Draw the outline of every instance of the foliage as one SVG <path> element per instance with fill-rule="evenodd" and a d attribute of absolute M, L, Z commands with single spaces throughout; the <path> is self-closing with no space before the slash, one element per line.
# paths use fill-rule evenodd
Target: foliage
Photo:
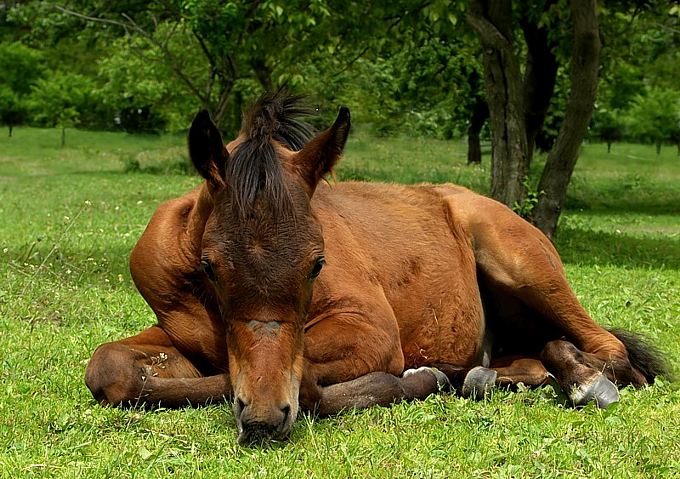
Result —
<path fill-rule="evenodd" d="M 596 108 L 591 125 L 591 135 L 594 136 L 607 143 L 609 150 L 613 142 L 621 141 L 624 137 L 625 131 L 625 122 L 624 113 L 620 111 L 612 110 L 605 108 Z"/>
<path fill-rule="evenodd" d="M 634 97 L 632 106 L 629 113 L 630 117 L 630 130 L 632 138 L 642 142 L 657 144 L 657 153 L 662 143 L 669 141 L 680 128 L 680 91 L 656 87 L 650 87 L 645 92 Z"/>
<path fill-rule="evenodd" d="M 38 80 L 31 93 L 28 101 L 32 114 L 33 122 L 38 125 L 47 126 L 72 127 L 79 125 L 83 116 L 94 109 L 94 99 L 92 93 L 94 89 L 92 81 L 88 78 L 78 74 L 59 72 L 51 72 L 49 76 Z"/>
<path fill-rule="evenodd" d="M 0 123 L 9 126 L 10 135 L 11 137 L 12 128 L 16 125 L 24 123 L 27 113 L 27 109 L 22 97 L 21 97 L 14 91 L 4 85 L 0 85 Z"/>
<path fill-rule="evenodd" d="M 37 80 L 43 75 L 43 69 L 41 63 L 43 56 L 41 52 L 17 42 L 12 43 L 0 43 L 0 84 L 7 87 L 18 95 L 25 95 L 29 93 Z"/>
<path fill-rule="evenodd" d="M 593 120 L 593 134 L 605 140 L 609 136 L 612 141 L 627 140 L 660 144 L 673 140 L 673 125 L 677 130 L 677 119 L 680 109 L 677 99 L 680 95 L 677 80 L 680 75 L 680 52 L 677 47 L 680 18 L 680 11 L 672 1 L 647 2 L 641 7 L 634 2 L 632 6 L 625 1 L 621 6 L 606 6 L 601 16 L 604 41 L 602 79 L 599 86 L 598 107 Z M 652 131 L 656 126 L 661 126 L 660 130 Z M 659 106 L 658 116 L 653 112 Z"/>
<path fill-rule="evenodd" d="M 521 204 L 517 202 L 514 203 L 512 210 L 521 217 L 528 220 L 530 219 L 535 208 L 538 203 L 540 196 L 545 193 L 542 191 L 537 191 L 533 190 L 528 177 L 524 177 L 523 184 L 527 191 L 526 195 Z"/>
<path fill-rule="evenodd" d="M 116 112 L 119 126 L 127 131 L 138 131 L 155 132 L 165 130 L 176 131 L 185 129 L 198 108 L 196 103 L 164 62 L 159 61 L 157 50 L 147 48 L 146 42 L 137 35 L 125 35 L 114 40 L 108 48 L 108 55 L 100 59 L 97 80 L 102 83 L 96 92 L 110 111 Z M 192 54 L 195 40 L 187 31 L 175 32 L 169 40 L 173 49 L 183 53 L 180 59 L 189 75 L 199 76 L 202 65 L 199 58 Z M 145 122 L 124 121 L 125 112 L 135 112 L 140 111 L 149 111 Z M 164 36 L 168 25 L 158 27 L 157 36 Z"/>
<path fill-rule="evenodd" d="M 40 52 L 17 42 L 11 43 L 0 43 L 0 123 L 7 125 L 10 129 L 10 135 L 13 126 L 23 124 L 27 119 L 28 112 L 27 97 L 36 82 L 43 74 L 41 63 L 42 56 Z"/>
<path fill-rule="evenodd" d="M 176 130 L 184 128 L 195 110 L 206 105 L 221 118 L 224 131 L 236 132 L 242 108 L 265 88 L 282 85 L 310 95 L 321 109 L 331 116 L 339 104 L 349 105 L 355 118 L 372 123 L 380 134 L 404 134 L 444 138 L 465 134 L 475 99 L 482 94 L 481 52 L 465 21 L 466 2 L 408 0 L 360 5 L 332 0 L 316 0 L 312 2 L 231 2 L 180 0 L 165 2 L 103 2 L 96 0 L 74 0 L 67 3 L 71 13 L 58 9 L 64 2 L 44 1 L 10 2 L 0 15 L 0 83 L 6 83 L 7 72 L 25 80 L 19 97 L 26 96 L 37 79 L 60 71 L 87 76 L 99 103 L 94 111 L 79 114 L 79 124 L 95 128 L 115 128 L 114 118 L 131 118 L 125 129 Z M 598 104 L 603 110 L 626 113 L 636 97 L 650 85 L 677 91 L 680 63 L 676 45 L 678 12 L 669 0 L 643 4 L 633 1 L 601 6 L 600 17 L 604 40 L 602 75 Z M 569 57 L 569 46 L 561 26 L 567 24 L 563 2 L 536 2 L 516 7 L 548 30 L 556 54 L 561 60 Z M 563 116 L 567 88 L 565 72 L 561 70 L 556 95 L 538 142 L 546 149 L 554 140 Z M 11 105 L 25 106 L 25 99 L 12 96 Z M 32 120 L 31 115 L 14 115 L 21 123 Z M 2 95 L 6 111 L 11 99 L 6 91 Z M 16 108 L 17 113 L 29 113 L 25 108 Z M 92 18 L 88 22 L 73 12 Z"/>

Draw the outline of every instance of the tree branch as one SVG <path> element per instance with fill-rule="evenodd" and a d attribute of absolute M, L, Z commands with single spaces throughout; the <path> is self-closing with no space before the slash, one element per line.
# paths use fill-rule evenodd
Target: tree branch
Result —
<path fill-rule="evenodd" d="M 200 101 L 205 103 L 206 100 L 200 90 L 182 70 L 179 62 L 166 45 L 154 38 L 152 34 L 148 32 L 138 25 L 130 16 L 125 13 L 120 14 L 128 22 L 123 22 L 116 20 L 90 16 L 56 5 L 53 7 L 64 13 L 87 21 L 113 25 L 123 28 L 127 32 L 134 31 L 160 50 L 163 55 L 165 63 Z"/>
<path fill-rule="evenodd" d="M 92 22 L 114 25 L 122 28 L 128 32 L 128 25 L 123 22 L 118 21 L 110 19 L 89 16 L 81 13 L 70 10 L 64 7 L 57 5 L 52 6 L 58 10 L 68 15 L 73 16 L 80 19 Z"/>
<path fill-rule="evenodd" d="M 471 27 L 478 33 L 483 41 L 491 47 L 501 51 L 509 51 L 513 48 L 511 42 L 488 20 L 482 16 L 483 8 L 479 1 L 472 0 L 467 13 L 466 18 Z"/>

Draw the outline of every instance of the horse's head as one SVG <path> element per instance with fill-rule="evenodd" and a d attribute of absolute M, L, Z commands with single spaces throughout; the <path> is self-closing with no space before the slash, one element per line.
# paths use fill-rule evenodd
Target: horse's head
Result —
<path fill-rule="evenodd" d="M 334 124 L 314 138 L 307 125 L 295 117 L 302 112 L 294 97 L 277 94 L 264 97 L 246 117 L 238 138 L 225 147 L 219 132 L 206 112 L 198 113 L 189 132 L 189 149 L 194 166 L 206 180 L 214 205 L 203 234 L 200 267 L 213 286 L 226 327 L 229 369 L 234 395 L 233 405 L 239 432 L 239 443 L 249 443 L 287 436 L 298 412 L 298 395 L 303 369 L 303 333 L 314 281 L 324 265 L 324 245 L 321 227 L 310 206 L 310 200 L 319 181 L 330 171 L 342 152 L 350 127 L 349 109 L 342 108 Z"/>

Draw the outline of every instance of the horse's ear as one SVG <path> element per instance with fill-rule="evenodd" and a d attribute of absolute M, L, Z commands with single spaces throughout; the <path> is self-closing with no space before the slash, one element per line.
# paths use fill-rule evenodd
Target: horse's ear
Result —
<path fill-rule="evenodd" d="M 350 130 L 350 112 L 348 108 L 343 106 L 339 111 L 337 118 L 332 126 L 315 137 L 301 150 L 293 156 L 292 163 L 308 185 L 311 197 L 318 183 L 326 174 L 330 172 L 341 156 Z"/>
<path fill-rule="evenodd" d="M 221 134 L 211 118 L 207 110 L 202 110 L 197 113 L 190 127 L 188 140 L 190 157 L 196 169 L 202 177 L 206 179 L 210 185 L 214 188 L 225 185 L 225 164 L 228 159 L 228 154 L 223 142 Z"/>

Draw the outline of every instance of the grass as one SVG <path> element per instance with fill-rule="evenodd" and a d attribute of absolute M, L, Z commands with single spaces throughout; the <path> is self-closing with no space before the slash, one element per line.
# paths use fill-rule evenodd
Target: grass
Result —
<path fill-rule="evenodd" d="M 623 389 L 621 403 L 603 412 L 591 407 L 577 411 L 561 405 L 551 388 L 513 393 L 498 390 L 485 402 L 473 402 L 450 396 L 435 396 L 419 402 L 353 412 L 322 420 L 302 416 L 295 425 L 291 441 L 265 449 L 238 448 L 233 413 L 225 406 L 153 412 L 104 409 L 95 404 L 83 383 L 83 369 L 97 344 L 133 334 L 153 323 L 153 316 L 133 287 L 127 268 L 127 256 L 159 201 L 179 195 L 199 181 L 182 173 L 185 153 L 184 137 L 138 137 L 121 134 L 68 131 L 67 148 L 59 148 L 60 130 L 16 129 L 12 139 L 0 137 L 0 472 L 0 477 L 586 477 L 677 477 L 680 466 L 680 390 L 666 380 L 641 390 Z M 573 286 L 586 308 L 601 323 L 640 331 L 665 350 L 674 369 L 680 370 L 680 161 L 670 147 L 657 157 L 652 146 L 615 145 L 610 155 L 598 144 L 585 146 L 575 174 L 556 242 Z M 359 129 L 351 140 L 337 177 L 403 182 L 454 181 L 485 192 L 489 178 L 488 166 L 466 167 L 462 143 L 404 138 L 378 139 Z"/>

